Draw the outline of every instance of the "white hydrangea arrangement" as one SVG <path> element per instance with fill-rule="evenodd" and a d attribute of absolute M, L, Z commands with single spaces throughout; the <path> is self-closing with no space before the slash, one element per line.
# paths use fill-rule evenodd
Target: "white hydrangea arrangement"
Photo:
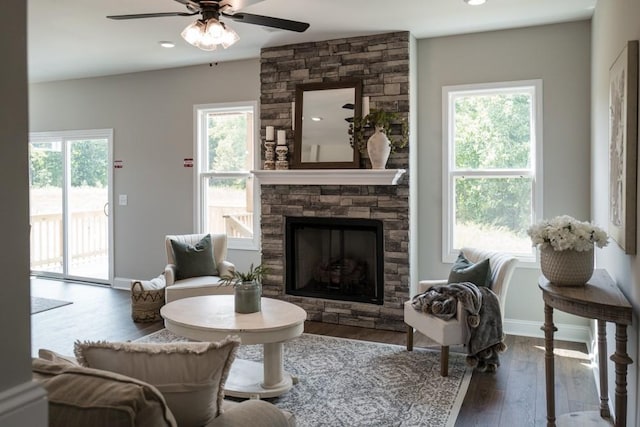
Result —
<path fill-rule="evenodd" d="M 580 251 L 593 250 L 594 244 L 601 248 L 608 244 L 608 236 L 606 232 L 597 226 L 589 222 L 584 222 L 567 215 L 563 215 L 548 220 L 544 220 L 534 225 L 530 226 L 527 232 L 531 239 L 533 246 L 550 247 L 557 251 L 571 250 Z"/>

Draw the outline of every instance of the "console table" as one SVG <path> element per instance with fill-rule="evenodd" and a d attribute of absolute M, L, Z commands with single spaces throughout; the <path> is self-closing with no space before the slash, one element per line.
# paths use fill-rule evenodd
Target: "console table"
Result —
<path fill-rule="evenodd" d="M 566 414 L 558 418 L 558 425 L 596 425 L 600 421 L 605 422 L 604 418 L 610 418 L 608 400 L 606 322 L 616 323 L 616 351 L 610 358 L 615 364 L 616 383 L 615 394 L 615 427 L 626 427 L 627 401 L 627 366 L 633 362 L 627 353 L 627 327 L 632 321 L 632 307 L 605 269 L 596 269 L 588 283 L 583 286 L 557 286 L 541 276 L 539 280 L 539 287 L 543 293 L 545 319 L 543 328 L 545 335 L 545 364 L 547 407 L 547 427 L 556 427 L 555 406 L 555 374 L 554 370 L 553 335 L 556 329 L 553 323 L 553 309 L 583 317 L 597 320 L 600 385 L 600 405 L 599 418 L 597 412 L 590 412 Z M 607 422 L 602 425 L 611 425 Z"/>

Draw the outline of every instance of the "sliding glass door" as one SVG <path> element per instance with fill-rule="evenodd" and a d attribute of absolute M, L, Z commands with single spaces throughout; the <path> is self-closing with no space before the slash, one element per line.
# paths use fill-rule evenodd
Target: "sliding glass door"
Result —
<path fill-rule="evenodd" d="M 112 130 L 107 130 L 34 133 L 30 134 L 30 209 L 31 231 L 31 269 L 33 274 L 110 284 L 113 276 L 111 242 L 111 172 Z"/>

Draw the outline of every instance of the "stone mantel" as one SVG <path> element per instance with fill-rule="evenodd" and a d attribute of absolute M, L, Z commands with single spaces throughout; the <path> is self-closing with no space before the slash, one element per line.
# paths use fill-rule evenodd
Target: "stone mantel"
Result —
<path fill-rule="evenodd" d="M 368 169 L 291 169 L 287 170 L 254 170 L 250 172 L 258 178 L 260 185 L 397 185 L 400 178 L 406 171 L 405 169 L 382 169 L 378 170 Z"/>

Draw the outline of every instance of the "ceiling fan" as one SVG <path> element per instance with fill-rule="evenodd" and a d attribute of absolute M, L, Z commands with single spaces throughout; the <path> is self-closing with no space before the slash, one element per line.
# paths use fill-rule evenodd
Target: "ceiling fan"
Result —
<path fill-rule="evenodd" d="M 222 45 L 225 49 L 240 39 L 236 32 L 219 20 L 221 16 L 239 22 L 298 32 L 303 32 L 309 27 L 308 23 L 273 17 L 240 12 L 234 12 L 232 0 L 174 0 L 186 6 L 188 12 L 166 12 L 107 16 L 108 19 L 123 20 L 160 17 L 201 15 L 201 19 L 198 19 L 183 30 L 181 35 L 189 43 L 204 50 L 215 50 L 218 45 Z"/>

